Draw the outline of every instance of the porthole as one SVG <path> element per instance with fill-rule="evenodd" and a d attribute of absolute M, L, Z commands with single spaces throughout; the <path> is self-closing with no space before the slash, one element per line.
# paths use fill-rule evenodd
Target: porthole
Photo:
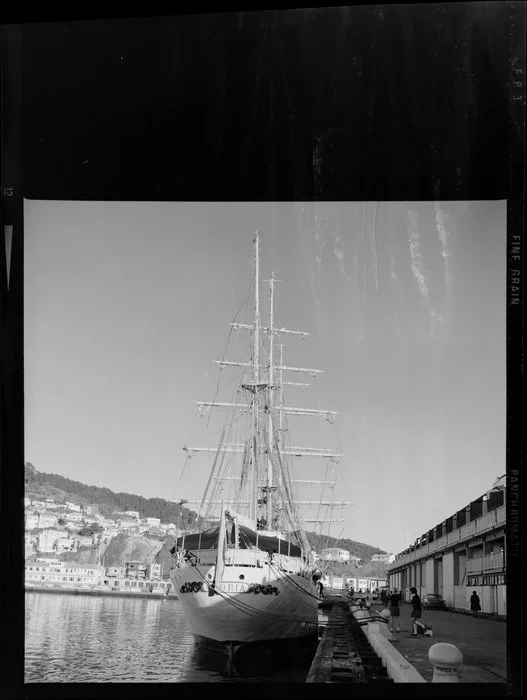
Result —
<path fill-rule="evenodd" d="M 240 580 L 243 580 L 245 578 L 244 574 L 240 574 L 239 577 Z"/>

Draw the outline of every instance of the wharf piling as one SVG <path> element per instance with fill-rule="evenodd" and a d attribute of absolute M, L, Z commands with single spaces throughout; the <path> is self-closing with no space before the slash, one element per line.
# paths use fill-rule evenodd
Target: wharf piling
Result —
<path fill-rule="evenodd" d="M 326 600 L 324 605 L 326 609 L 331 606 L 328 620 L 306 680 L 307 683 L 363 683 L 376 682 L 391 683 L 392 681 L 387 675 L 381 661 L 372 649 L 364 635 L 358 623 L 349 610 L 347 603 L 341 599 Z"/>

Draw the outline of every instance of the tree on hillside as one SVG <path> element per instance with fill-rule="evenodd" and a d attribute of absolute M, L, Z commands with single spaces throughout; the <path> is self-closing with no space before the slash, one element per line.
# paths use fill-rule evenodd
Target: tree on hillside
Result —
<path fill-rule="evenodd" d="M 84 526 L 76 533 L 80 536 L 92 536 L 99 533 L 105 529 L 98 523 L 88 524 Z"/>

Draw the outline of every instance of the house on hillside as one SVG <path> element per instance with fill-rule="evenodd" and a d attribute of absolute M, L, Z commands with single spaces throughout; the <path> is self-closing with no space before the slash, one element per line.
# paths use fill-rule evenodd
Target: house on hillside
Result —
<path fill-rule="evenodd" d="M 371 558 L 371 562 L 380 562 L 386 564 L 393 562 L 395 558 L 395 554 L 374 554 Z"/>
<path fill-rule="evenodd" d="M 68 537 L 60 537 L 56 539 L 55 546 L 57 553 L 61 553 L 67 551 L 76 551 L 75 539 Z"/>
<path fill-rule="evenodd" d="M 106 543 L 115 537 L 119 534 L 119 531 L 115 528 L 109 528 L 104 530 L 105 531 L 101 533 L 101 542 Z"/>
<path fill-rule="evenodd" d="M 137 530 L 138 525 L 138 521 L 134 519 L 123 516 L 119 521 L 118 526 L 121 530 L 131 531 L 133 530 Z"/>
<path fill-rule="evenodd" d="M 38 528 L 49 528 L 53 527 L 57 525 L 58 520 L 57 515 L 44 513 L 40 513 L 38 519 Z"/>
<path fill-rule="evenodd" d="M 28 513 L 25 517 L 25 530 L 32 530 L 38 527 L 39 517 L 39 515 L 34 513 Z"/>
<path fill-rule="evenodd" d="M 55 544 L 57 539 L 58 531 L 54 529 L 49 529 L 41 531 L 38 536 L 38 542 L 37 547 L 39 551 L 49 553 L 53 552 L 55 549 Z"/>
<path fill-rule="evenodd" d="M 81 507 L 78 505 L 68 501 L 67 500 L 66 505 L 67 510 L 79 513 L 81 512 Z"/>
<path fill-rule="evenodd" d="M 151 517 L 147 517 L 142 520 L 142 524 L 143 523 L 151 527 L 156 527 L 160 525 L 160 519 L 158 518 Z"/>
<path fill-rule="evenodd" d="M 83 520 L 83 515 L 79 512 L 80 513 L 74 512 L 70 512 L 65 516 L 69 522 L 74 523 L 81 523 Z"/>
<path fill-rule="evenodd" d="M 150 537 L 158 538 L 163 537 L 163 539 L 166 535 L 166 532 L 160 528 L 158 527 L 151 527 L 146 531 L 145 536 Z"/>
<path fill-rule="evenodd" d="M 124 515 L 134 519 L 137 520 L 139 520 L 140 516 L 139 512 L 131 510 L 129 510 L 124 512 Z"/>
<path fill-rule="evenodd" d="M 321 551 L 320 556 L 323 561 L 328 561 L 338 562 L 342 563 L 350 561 L 350 552 L 347 550 L 336 548 L 326 548 Z"/>

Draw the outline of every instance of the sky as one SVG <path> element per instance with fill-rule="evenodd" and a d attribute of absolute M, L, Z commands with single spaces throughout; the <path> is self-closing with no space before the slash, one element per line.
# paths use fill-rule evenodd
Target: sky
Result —
<path fill-rule="evenodd" d="M 271 203 L 25 201 L 25 458 L 41 471 L 120 491 L 167 499 L 200 498 L 211 465 L 205 456 L 194 457 L 189 466 L 181 447 L 198 438 L 196 400 L 213 400 L 218 382 L 218 366 L 213 361 L 223 358 L 231 321 L 251 322 L 251 315 L 242 318 L 252 281 L 254 231 L 261 231 L 261 278 L 277 277 L 277 325 L 310 333 L 304 341 L 287 336 L 284 363 L 325 370 L 304 389 L 293 389 L 289 404 L 339 411 L 334 424 L 312 417 L 298 433 L 305 445 L 335 448 L 345 456 L 330 468 L 338 483 L 337 498 L 355 502 L 334 517 L 345 519 L 330 532 L 396 553 L 419 536 L 485 492 L 505 470 L 505 377 L 506 201 L 448 202 L 295 202 Z M 324 478 L 325 466 L 312 458 L 295 471 L 296 478 Z"/>

